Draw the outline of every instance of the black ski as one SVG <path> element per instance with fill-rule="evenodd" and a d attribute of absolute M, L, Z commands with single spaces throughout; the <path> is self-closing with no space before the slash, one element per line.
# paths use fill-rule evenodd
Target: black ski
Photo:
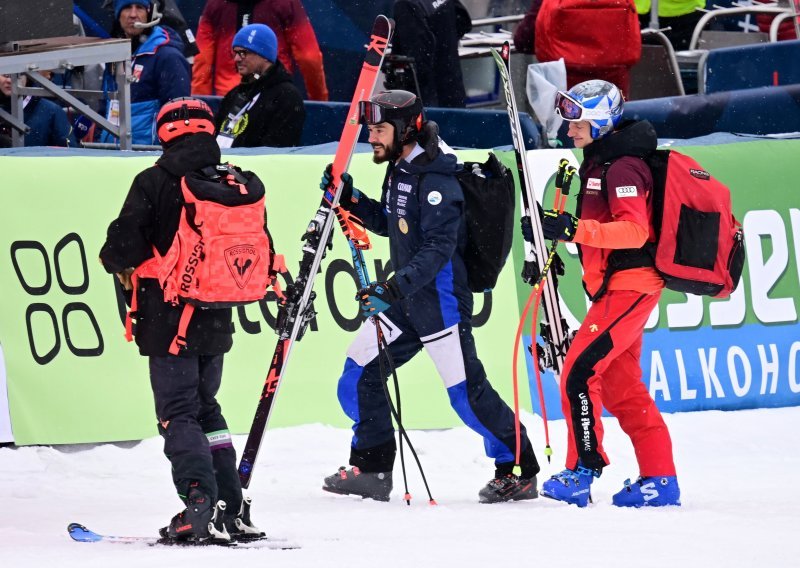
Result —
<path fill-rule="evenodd" d="M 270 416 L 272 407 L 280 386 L 294 342 L 301 339 L 308 325 L 315 315 L 313 285 L 330 239 L 334 218 L 345 214 L 338 207 L 342 185 L 340 175 L 347 170 L 361 130 L 358 114 L 359 102 L 370 97 L 376 84 L 381 64 L 393 30 L 393 21 L 382 15 L 375 19 L 366 55 L 333 163 L 333 185 L 324 195 L 315 216 L 310 223 L 303 237 L 305 244 L 298 274 L 292 285 L 287 287 L 285 302 L 279 309 L 276 331 L 279 337 L 238 469 L 243 488 L 249 487 L 253 470 Z"/>
<path fill-rule="evenodd" d="M 520 185 L 523 208 L 523 214 L 529 217 L 533 228 L 534 244 L 525 243 L 526 256 L 525 263 L 533 263 L 541 270 L 548 258 L 549 253 L 542 230 L 539 209 L 526 159 L 522 133 L 510 73 L 510 43 L 505 42 L 500 53 L 491 47 L 492 53 L 501 75 L 510 123 Z M 549 368 L 559 377 L 562 370 L 569 339 L 566 321 L 562 316 L 557 291 L 557 276 L 554 271 L 550 271 L 542 291 L 543 316 L 540 328 L 540 334 L 545 344 L 541 345 L 533 338 L 536 346 L 539 369 Z"/>
<path fill-rule="evenodd" d="M 74 542 L 89 543 L 124 544 L 129 545 L 186 547 L 207 546 L 217 546 L 229 548 L 239 548 L 243 549 L 264 548 L 282 550 L 287 550 L 300 548 L 299 546 L 288 541 L 266 537 L 248 540 L 234 541 L 196 541 L 176 540 L 158 537 L 105 535 L 93 531 L 78 523 L 70 523 L 67 528 L 69 535 Z"/>

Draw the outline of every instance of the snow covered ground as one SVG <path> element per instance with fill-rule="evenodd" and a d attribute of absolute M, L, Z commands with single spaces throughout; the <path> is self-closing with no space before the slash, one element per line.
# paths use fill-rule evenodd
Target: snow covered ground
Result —
<path fill-rule="evenodd" d="M 130 568 L 177 566 L 222 566 L 250 564 L 267 568 L 369 566 L 414 568 L 518 566 L 540 568 L 565 566 L 628 567 L 800 567 L 798 492 L 800 456 L 796 427 L 800 420 L 800 407 L 751 411 L 686 413 L 665 416 L 672 432 L 684 505 L 661 510 L 619 510 L 609 502 L 626 477 L 636 477 L 633 451 L 614 420 L 606 420 L 607 448 L 614 462 L 593 486 L 594 504 L 583 510 L 544 499 L 500 505 L 480 505 L 476 493 L 491 475 L 491 465 L 483 455 L 480 439 L 466 429 L 411 433 L 439 506 L 429 507 L 419 475 L 410 473 L 412 507 L 403 503 L 399 463 L 391 503 L 380 503 L 322 493 L 321 479 L 347 461 L 349 431 L 316 425 L 270 431 L 251 484 L 255 521 L 271 535 L 302 544 L 299 550 L 233 550 L 220 548 L 174 549 L 71 543 L 64 528 L 73 520 L 101 533 L 151 535 L 179 509 L 158 437 L 138 444 L 0 449 L 0 566 L 7 568 L 32 567 Z M 544 463 L 540 481 L 563 467 L 565 423 L 551 423 L 554 464 Z M 541 421 L 528 414 L 524 418 L 538 449 L 543 448 Z M 245 437 L 236 437 L 239 449 Z"/>

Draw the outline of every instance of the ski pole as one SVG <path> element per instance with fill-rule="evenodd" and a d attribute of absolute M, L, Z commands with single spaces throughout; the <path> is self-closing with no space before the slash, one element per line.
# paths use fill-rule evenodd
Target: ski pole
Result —
<path fill-rule="evenodd" d="M 562 159 L 559 163 L 556 178 L 556 194 L 554 200 L 554 207 L 559 213 L 563 213 L 573 176 L 577 171 L 575 167 L 570 165 L 567 159 Z M 535 338 L 535 324 L 537 320 L 539 303 L 541 296 L 540 291 L 555 258 L 558 240 L 553 239 L 547 260 L 538 281 L 534 286 L 536 297 L 531 323 L 531 336 Z M 542 411 L 542 416 L 545 433 L 546 444 L 545 453 L 549 464 L 551 460 L 552 450 L 549 440 L 549 423 L 547 417 L 546 405 L 541 376 L 541 370 L 537 364 L 535 370 L 537 389 Z M 531 349 L 531 357 L 534 355 Z"/>
<path fill-rule="evenodd" d="M 378 351 L 378 359 L 381 382 L 391 413 L 397 424 L 399 435 L 399 450 L 405 491 L 404 499 L 410 507 L 411 496 L 408 487 L 404 453 L 404 440 L 408 445 L 418 467 L 429 498 L 429 504 L 433 505 L 437 504 L 430 491 L 428 483 L 419 458 L 402 422 L 399 383 L 396 372 L 396 368 L 391 357 L 378 314 L 369 318 L 375 326 Z M 350 249 L 360 288 L 369 287 L 370 280 L 367 266 L 362 252 L 371 248 L 366 231 L 361 220 L 338 206 L 335 211 L 344 235 L 347 239 Z M 395 408 L 383 376 L 388 376 L 384 362 L 384 356 L 394 381 L 397 403 Z"/>
<path fill-rule="evenodd" d="M 518 353 L 522 331 L 529 309 L 533 303 L 533 311 L 531 317 L 531 333 L 532 343 L 528 350 L 531 354 L 537 386 L 537 392 L 541 406 L 546 445 L 545 454 L 550 463 L 552 452 L 549 440 L 549 430 L 546 407 L 541 377 L 542 364 L 545 354 L 536 341 L 536 331 L 535 326 L 538 319 L 538 310 L 545 281 L 554 260 L 558 241 L 554 240 L 551 245 L 548 256 L 537 280 L 534 284 L 520 319 L 515 339 L 514 354 Z M 565 159 L 561 159 L 556 174 L 556 195 L 554 199 L 554 207 L 562 213 L 570 190 L 571 179 L 577 170 Z M 518 395 L 516 364 L 512 368 L 514 386 L 515 408 L 515 425 L 517 441 L 516 465 L 519 466 L 520 454 L 520 440 L 521 436 L 519 424 Z M 537 353 L 532 350 L 535 344 Z"/>

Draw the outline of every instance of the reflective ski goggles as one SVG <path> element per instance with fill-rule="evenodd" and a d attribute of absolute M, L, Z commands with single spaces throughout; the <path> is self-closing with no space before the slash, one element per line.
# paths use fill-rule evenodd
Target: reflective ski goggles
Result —
<path fill-rule="evenodd" d="M 359 119 L 359 123 L 366 125 L 375 125 L 380 123 L 389 121 L 392 117 L 389 115 L 393 114 L 391 111 L 396 109 L 388 109 L 373 102 L 368 100 L 364 101 L 359 101 L 359 109 L 358 113 Z"/>
<path fill-rule="evenodd" d="M 555 112 L 563 119 L 569 121 L 576 121 L 598 119 L 606 119 L 609 115 L 608 110 L 590 109 L 585 108 L 577 101 L 564 92 L 558 90 L 555 101 Z"/>

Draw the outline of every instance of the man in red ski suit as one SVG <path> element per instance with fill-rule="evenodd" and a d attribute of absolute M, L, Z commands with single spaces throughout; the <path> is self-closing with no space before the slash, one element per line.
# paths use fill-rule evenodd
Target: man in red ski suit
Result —
<path fill-rule="evenodd" d="M 610 462 L 603 446 L 602 411 L 604 407 L 619 420 L 620 427 L 631 438 L 640 470 L 637 482 L 629 482 L 612 498 L 615 506 L 641 506 L 680 505 L 680 492 L 676 477 L 668 428 L 641 378 L 640 357 L 645 323 L 658 302 L 664 281 L 652 266 L 643 261 L 642 247 L 655 240 L 652 222 L 652 200 L 653 178 L 644 157 L 656 150 L 657 135 L 648 121 L 621 123 L 623 100 L 618 87 L 601 80 L 581 82 L 566 93 L 558 92 L 555 111 L 570 122 L 569 135 L 585 155 L 580 170 L 581 187 L 576 216 L 552 210 L 544 212 L 543 229 L 545 238 L 576 242 L 579 248 L 585 290 L 593 302 L 568 351 L 561 377 L 561 399 L 568 430 L 566 469 L 542 484 L 541 495 L 583 507 L 589 503 L 591 483 Z"/>

